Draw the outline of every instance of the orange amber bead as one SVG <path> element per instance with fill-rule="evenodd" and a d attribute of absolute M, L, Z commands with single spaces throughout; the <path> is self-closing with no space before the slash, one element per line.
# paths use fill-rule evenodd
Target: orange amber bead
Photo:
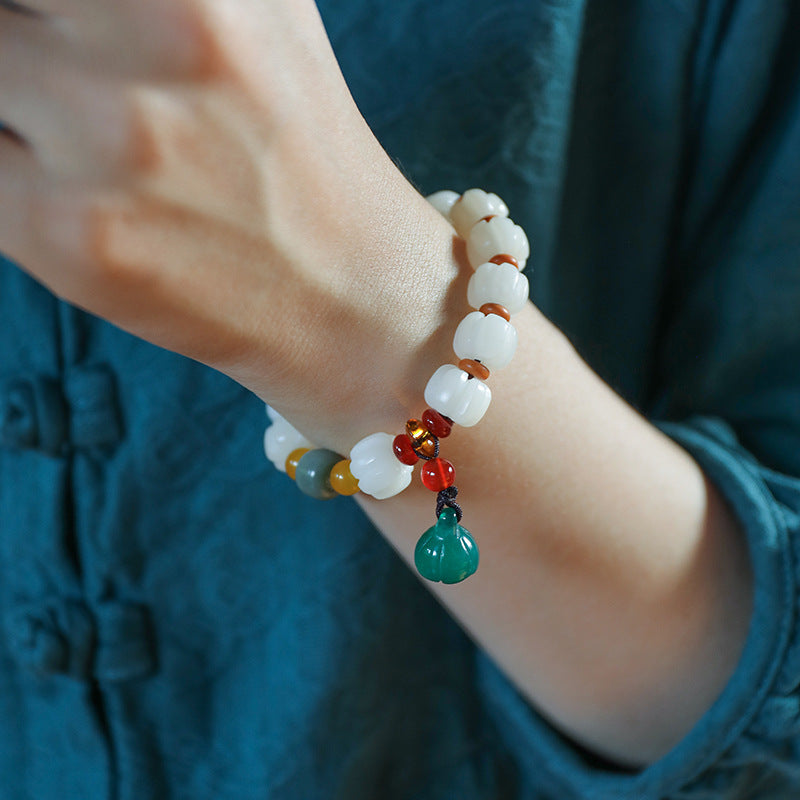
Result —
<path fill-rule="evenodd" d="M 508 254 L 499 254 L 492 257 L 489 261 L 495 264 L 509 263 L 519 269 L 519 263 L 517 259 L 512 256 Z"/>
<path fill-rule="evenodd" d="M 359 484 L 356 478 L 352 474 L 350 470 L 350 459 L 345 459 L 336 463 L 332 469 L 329 478 L 330 485 L 337 494 L 348 496 L 356 494 L 359 490 Z"/>
<path fill-rule="evenodd" d="M 415 451 L 419 456 L 426 458 L 433 458 L 436 454 L 438 440 L 419 420 L 411 418 L 406 422 L 406 432 L 412 443 Z"/>
<path fill-rule="evenodd" d="M 493 314 L 502 317 L 507 322 L 509 322 L 511 318 L 510 312 L 503 306 L 497 303 L 485 303 L 480 307 L 479 311 L 485 315 Z"/>
<path fill-rule="evenodd" d="M 421 442 L 430 437 L 430 432 L 419 420 L 412 418 L 407 421 L 405 426 L 407 435 L 411 440 L 415 447 Z"/>
<path fill-rule="evenodd" d="M 296 470 L 300 459 L 305 453 L 309 452 L 309 448 L 298 448 L 291 452 L 287 458 L 285 464 L 286 474 L 294 481 L 296 477 Z"/>
<path fill-rule="evenodd" d="M 437 438 L 431 434 L 428 438 L 415 445 L 415 450 L 421 457 L 428 458 L 433 458 L 436 454 L 438 442 Z"/>
<path fill-rule="evenodd" d="M 481 362 L 471 359 L 461 359 L 458 365 L 459 369 L 467 373 L 473 377 L 481 380 L 485 380 L 489 377 L 490 373 L 489 369 L 483 364 Z"/>

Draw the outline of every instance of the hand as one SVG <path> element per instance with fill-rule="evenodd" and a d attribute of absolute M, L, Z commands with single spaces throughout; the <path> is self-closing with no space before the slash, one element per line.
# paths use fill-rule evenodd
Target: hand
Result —
<path fill-rule="evenodd" d="M 406 389 L 417 405 L 428 373 L 438 364 L 420 352 L 440 349 L 449 356 L 449 337 L 462 312 L 463 284 L 448 291 L 457 272 L 451 231 L 405 181 L 375 141 L 348 93 L 313 3 L 308 0 L 219 3 L 205 0 L 31 0 L 32 16 L 0 8 L 0 118 L 20 139 L 0 135 L 0 248 L 60 296 L 144 338 L 221 369 L 270 401 L 322 443 L 344 447 L 380 425 L 380 415 L 397 422 Z M 376 418 L 352 422 L 354 403 Z"/>

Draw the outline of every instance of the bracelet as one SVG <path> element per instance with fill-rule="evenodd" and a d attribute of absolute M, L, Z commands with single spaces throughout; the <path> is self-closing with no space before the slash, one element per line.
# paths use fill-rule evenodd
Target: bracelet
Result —
<path fill-rule="evenodd" d="M 265 430 L 265 452 L 276 468 L 287 473 L 304 493 L 319 499 L 364 492 L 379 500 L 397 495 L 409 485 L 415 463 L 422 460 L 421 479 L 426 488 L 437 493 L 434 525 L 423 533 L 415 548 L 415 567 L 424 578 L 449 584 L 460 582 L 477 571 L 479 550 L 470 532 L 460 524 L 464 512 L 456 501 L 455 467 L 440 455 L 440 439 L 448 437 L 454 424 L 470 428 L 481 420 L 491 403 L 491 391 L 485 382 L 491 371 L 507 366 L 516 351 L 517 334 L 509 319 L 528 302 L 529 283 L 522 271 L 530 253 L 526 233 L 508 218 L 508 208 L 497 195 L 471 188 L 462 195 L 442 190 L 426 198 L 451 223 L 458 234 L 466 240 L 468 261 L 475 271 L 468 284 L 468 302 L 473 309 L 456 328 L 453 345 L 459 363 L 441 365 L 428 381 L 423 395 L 428 407 L 419 419 L 408 419 L 404 432 L 396 436 L 378 431 L 364 438 L 351 449 L 349 459 L 330 450 L 317 448 L 268 405 L 267 412 L 272 424 Z"/>

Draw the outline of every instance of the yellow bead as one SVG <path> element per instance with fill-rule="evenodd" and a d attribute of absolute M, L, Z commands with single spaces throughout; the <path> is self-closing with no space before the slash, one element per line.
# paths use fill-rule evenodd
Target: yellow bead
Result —
<path fill-rule="evenodd" d="M 356 494 L 359 490 L 359 485 L 357 480 L 352 474 L 350 470 L 350 460 L 345 459 L 335 464 L 330 474 L 329 480 L 331 486 L 338 494 L 348 496 Z"/>
<path fill-rule="evenodd" d="M 309 452 L 309 448 L 299 448 L 292 451 L 287 458 L 285 464 L 286 473 L 291 479 L 295 480 L 297 466 L 300 459 L 305 453 Z"/>

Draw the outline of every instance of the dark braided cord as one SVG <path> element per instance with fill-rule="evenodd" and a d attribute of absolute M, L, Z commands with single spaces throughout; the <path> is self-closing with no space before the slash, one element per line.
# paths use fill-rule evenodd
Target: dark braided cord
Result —
<path fill-rule="evenodd" d="M 434 440 L 435 447 L 433 456 L 427 456 L 415 448 L 414 447 L 414 451 L 420 459 L 428 461 L 433 459 L 438 458 L 440 450 L 440 445 L 439 438 L 432 434 L 431 434 L 430 438 Z"/>
<path fill-rule="evenodd" d="M 436 503 L 436 515 L 437 519 L 445 507 L 451 507 L 455 512 L 459 524 L 463 515 L 462 509 L 456 501 L 458 491 L 457 487 L 453 485 L 438 492 Z"/>

